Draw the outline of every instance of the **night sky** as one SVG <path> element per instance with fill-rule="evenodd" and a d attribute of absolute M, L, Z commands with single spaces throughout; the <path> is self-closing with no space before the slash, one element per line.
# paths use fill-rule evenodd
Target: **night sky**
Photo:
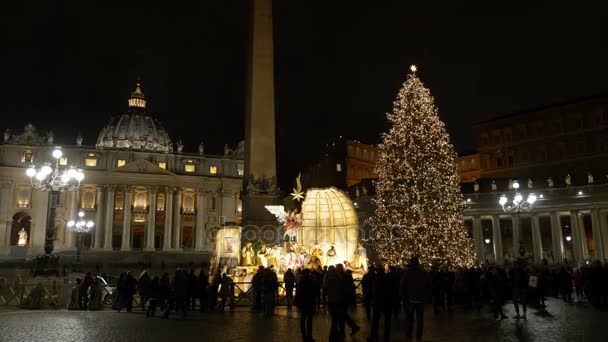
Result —
<path fill-rule="evenodd" d="M 299 170 L 319 158 L 324 143 L 340 135 L 378 144 L 380 133 L 387 128 L 385 116 L 411 64 L 418 64 L 420 77 L 433 93 L 458 153 L 474 151 L 477 143 L 474 123 L 511 112 L 608 91 L 608 11 L 598 7 L 559 6 L 554 3 L 510 7 L 482 8 L 461 4 L 449 9 L 438 3 L 415 7 L 406 1 L 354 3 L 343 1 L 274 1 L 277 138 L 279 178 L 285 189 Z M 114 7 L 106 3 L 28 2 L 22 8 L 3 8 L 0 17 L 2 43 L 0 83 L 0 129 L 20 130 L 28 122 L 56 132 L 57 142 L 72 143 L 78 129 L 85 135 L 85 144 L 94 144 L 99 131 L 112 116 L 123 112 L 137 77 L 141 77 L 150 110 L 164 122 L 173 140 L 183 140 L 187 151 L 194 151 L 202 139 L 208 152 L 221 154 L 224 143 L 234 145 L 244 137 L 243 127 L 249 17 L 247 0 L 188 2 L 130 2 Z"/>

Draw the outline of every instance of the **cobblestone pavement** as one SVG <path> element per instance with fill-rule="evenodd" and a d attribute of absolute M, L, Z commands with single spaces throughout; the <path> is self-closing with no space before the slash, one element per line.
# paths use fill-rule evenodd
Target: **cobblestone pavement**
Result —
<path fill-rule="evenodd" d="M 51 341 L 143 341 L 147 342 L 162 341 L 176 342 L 187 341 L 300 341 L 298 316 L 296 311 L 291 312 L 284 308 L 279 308 L 274 318 L 267 318 L 251 312 L 245 308 L 238 308 L 231 312 L 201 314 L 195 313 L 185 320 L 173 317 L 168 320 L 157 318 L 146 319 L 142 312 L 119 313 L 109 310 L 94 312 L 83 312 L 59 310 L 30 311 L 4 308 L 0 310 L 0 341 Z M 530 309 L 527 321 L 511 319 L 514 313 L 511 303 L 505 306 L 509 319 L 495 322 L 485 307 L 479 314 L 476 310 L 458 308 L 452 313 L 434 317 L 427 306 L 424 341 L 608 341 L 608 313 L 596 311 L 586 304 L 569 305 L 554 299 L 548 302 L 549 315 L 539 315 L 535 309 Z M 323 309 L 314 319 L 314 336 L 317 341 L 327 341 L 330 317 Z M 369 332 L 369 325 L 365 320 L 362 308 L 358 307 L 354 313 L 354 318 L 361 326 L 361 331 L 347 341 L 364 341 Z M 403 316 L 393 323 L 392 341 L 404 341 Z"/>

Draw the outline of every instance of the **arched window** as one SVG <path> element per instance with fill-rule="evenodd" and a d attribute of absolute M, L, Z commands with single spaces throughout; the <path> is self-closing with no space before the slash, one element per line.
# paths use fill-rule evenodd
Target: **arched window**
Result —
<path fill-rule="evenodd" d="M 147 191 L 144 189 L 135 189 L 134 200 L 133 207 L 136 209 L 146 209 L 147 205 Z"/>
<path fill-rule="evenodd" d="M 11 228 L 10 245 L 13 246 L 20 246 L 24 247 L 29 245 L 31 233 L 31 217 L 25 212 L 19 212 L 13 216 Z"/>
<path fill-rule="evenodd" d="M 157 196 L 157 206 L 156 204 L 157 211 L 164 211 L 165 209 L 165 202 L 166 204 L 165 197 L 165 193 L 159 193 Z"/>
<path fill-rule="evenodd" d="M 194 191 L 190 190 L 187 190 L 183 192 L 182 196 L 183 202 L 182 206 L 184 212 L 194 212 L 195 210 L 195 195 Z"/>
<path fill-rule="evenodd" d="M 17 185 L 16 190 L 16 199 L 17 207 L 22 208 L 27 208 L 31 207 L 31 187 L 30 187 L 26 185 Z"/>

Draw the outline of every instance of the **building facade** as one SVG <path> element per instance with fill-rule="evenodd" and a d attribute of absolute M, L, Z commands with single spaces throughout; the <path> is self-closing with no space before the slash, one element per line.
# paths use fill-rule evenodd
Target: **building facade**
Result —
<path fill-rule="evenodd" d="M 128 109 L 124 114 L 113 117 L 100 133 L 95 146 L 82 145 L 82 136 L 76 137 L 75 144 L 62 147 L 63 155 L 59 160 L 59 168 L 74 166 L 84 170 L 85 176 L 78 191 L 61 193 L 56 211 L 55 228 L 55 252 L 72 251 L 78 246 L 97 252 L 135 251 L 168 253 L 183 252 L 211 252 L 213 248 L 213 232 L 226 223 L 240 221 L 242 208 L 240 198 L 244 171 L 242 142 L 234 151 L 226 147 L 224 155 L 206 155 L 202 142 L 197 153 L 185 153 L 181 142 L 174 143 L 160 122 L 147 113 L 145 97 L 139 85 L 129 99 Z M 43 253 L 49 199 L 48 194 L 32 189 L 29 178 L 24 174 L 27 167 L 52 161 L 51 152 L 55 147 L 53 132 L 42 134 L 30 123 L 22 131 L 15 134 L 6 129 L 0 151 L 0 258 L 27 258 Z M 85 213 L 85 218 L 96 223 L 91 233 L 75 233 L 66 227 L 66 222 L 75 218 L 80 209 Z M 24 229 L 28 238 L 19 245 L 19 232 Z"/>

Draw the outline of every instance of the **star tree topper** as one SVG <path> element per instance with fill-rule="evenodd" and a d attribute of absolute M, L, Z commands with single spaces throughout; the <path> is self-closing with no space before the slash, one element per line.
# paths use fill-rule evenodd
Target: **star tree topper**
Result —
<path fill-rule="evenodd" d="M 300 172 L 298 176 L 296 179 L 296 188 L 293 188 L 293 192 L 290 194 L 292 195 L 292 199 L 299 202 L 300 201 L 304 199 L 304 192 L 302 191 L 302 187 L 300 177 L 301 179 L 301 174 Z"/>

